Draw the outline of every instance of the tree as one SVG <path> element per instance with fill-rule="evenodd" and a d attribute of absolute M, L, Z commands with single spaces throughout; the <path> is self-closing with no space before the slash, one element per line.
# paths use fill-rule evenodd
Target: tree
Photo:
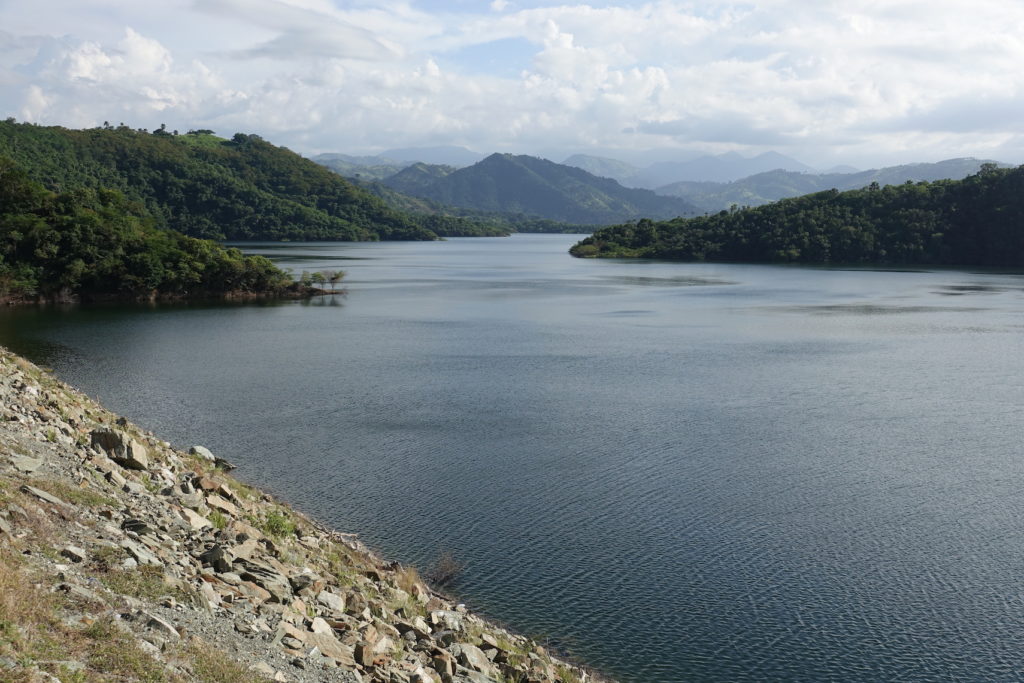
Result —
<path fill-rule="evenodd" d="M 314 285 L 321 286 L 325 284 L 326 278 L 323 272 L 317 271 L 312 273 L 310 277 L 311 281 Z"/>
<path fill-rule="evenodd" d="M 337 284 L 344 278 L 346 272 L 339 270 L 327 270 L 323 271 L 323 275 L 331 286 L 331 291 L 334 292 Z"/>

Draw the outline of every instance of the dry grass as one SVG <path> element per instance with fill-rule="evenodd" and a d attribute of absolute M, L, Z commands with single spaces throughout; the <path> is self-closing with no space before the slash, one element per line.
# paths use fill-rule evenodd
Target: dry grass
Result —
<path fill-rule="evenodd" d="M 29 482 L 31 486 L 45 491 L 73 505 L 88 507 L 117 507 L 117 500 L 101 494 L 89 488 L 76 487 L 61 481 L 35 479 Z"/>
<path fill-rule="evenodd" d="M 166 583 L 163 569 L 159 567 L 145 565 L 129 570 L 122 570 L 112 569 L 99 575 L 100 581 L 113 592 L 130 596 L 145 600 L 155 600 L 164 596 L 171 596 L 180 601 L 184 601 L 186 597 L 179 591 Z"/>
<path fill-rule="evenodd" d="M 396 587 L 411 595 L 415 593 L 417 585 L 422 589 L 423 583 L 416 568 L 411 567 L 404 567 L 397 572 L 395 577 Z"/>
<path fill-rule="evenodd" d="M 180 652 L 181 656 L 189 660 L 192 673 L 198 680 L 207 683 L 246 683 L 270 680 L 237 662 L 227 659 L 223 653 L 198 640 L 193 640 Z"/>
<path fill-rule="evenodd" d="M 19 663 L 19 669 L 3 672 L 5 682 L 20 683 L 37 680 L 32 670 L 36 667 L 58 674 L 63 673 L 62 680 L 86 683 L 103 683 L 128 680 L 158 683 L 170 680 L 161 664 L 150 657 L 139 648 L 133 636 L 123 631 L 108 617 L 83 628 L 76 628 L 62 621 L 61 617 L 67 604 L 62 597 L 45 589 L 22 559 L 7 548 L 0 552 L 0 655 Z M 87 667 L 79 672 L 62 671 L 60 662 L 79 661 Z"/>
<path fill-rule="evenodd" d="M 83 630 L 81 634 L 87 641 L 87 665 L 93 672 L 102 672 L 103 680 L 130 680 L 145 683 L 161 683 L 171 680 L 164 666 L 142 651 L 133 637 L 121 630 L 110 617 L 100 620 Z"/>

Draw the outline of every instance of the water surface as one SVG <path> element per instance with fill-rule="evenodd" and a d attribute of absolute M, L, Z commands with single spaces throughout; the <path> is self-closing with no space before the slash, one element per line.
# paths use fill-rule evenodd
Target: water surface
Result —
<path fill-rule="evenodd" d="M 565 252 L 575 237 L 518 234 L 505 239 L 454 239 L 441 243 L 297 244 L 247 247 L 298 271 L 341 267 L 348 272 L 346 297 L 265 305 L 136 307 L 2 312 L 2 343 L 39 360 L 110 407 L 184 446 L 200 442 L 241 465 L 240 474 L 398 559 L 423 565 L 449 549 L 466 565 L 457 590 L 470 605 L 576 654 L 627 683 L 660 681 L 1016 679 L 1024 668 L 1024 277 L 1011 273 L 924 270 L 907 272 L 571 259 Z"/>

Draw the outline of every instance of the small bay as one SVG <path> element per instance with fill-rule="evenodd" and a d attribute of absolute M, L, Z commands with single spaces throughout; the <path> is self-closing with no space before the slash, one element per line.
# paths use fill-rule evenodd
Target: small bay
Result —
<path fill-rule="evenodd" d="M 964 270 L 897 271 L 573 259 L 566 254 L 574 235 L 518 235 L 441 242 L 245 244 L 294 271 L 344 268 L 348 293 L 307 302 L 0 310 L 0 342 L 180 446 L 201 443 L 241 466 L 238 474 L 396 559 L 424 567 L 448 550 L 465 566 L 455 590 L 471 606 L 629 683 L 662 681 L 1014 679 L 1024 664 L 1024 275 Z"/>

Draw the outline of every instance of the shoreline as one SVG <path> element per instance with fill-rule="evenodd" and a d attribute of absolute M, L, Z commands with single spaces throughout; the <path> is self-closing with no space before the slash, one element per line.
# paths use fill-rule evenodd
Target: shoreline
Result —
<path fill-rule="evenodd" d="M 171 294 L 154 291 L 144 294 L 78 294 L 62 293 L 51 296 L 22 296 L 0 295 L 0 306 L 42 306 L 75 304 L 160 303 L 197 303 L 267 301 L 278 300 L 299 300 L 345 293 L 344 289 L 336 291 L 313 287 L 305 287 L 296 283 L 283 289 L 275 291 L 257 292 L 242 290 L 235 290 L 223 292 L 201 292 L 193 294 Z"/>
<path fill-rule="evenodd" d="M 414 568 L 387 561 L 351 534 L 339 532 L 227 474 L 228 465 L 200 446 L 184 452 L 117 415 L 20 356 L 0 346 L 0 577 L 0 622 L 14 627 L 0 631 L 0 679 L 11 672 L 14 681 L 57 680 L 238 680 L 446 683 L 584 683 L 610 680 L 553 655 L 539 644 L 477 615 L 425 583 Z M 40 631 L 52 634 L 54 642 L 32 635 Z"/>

